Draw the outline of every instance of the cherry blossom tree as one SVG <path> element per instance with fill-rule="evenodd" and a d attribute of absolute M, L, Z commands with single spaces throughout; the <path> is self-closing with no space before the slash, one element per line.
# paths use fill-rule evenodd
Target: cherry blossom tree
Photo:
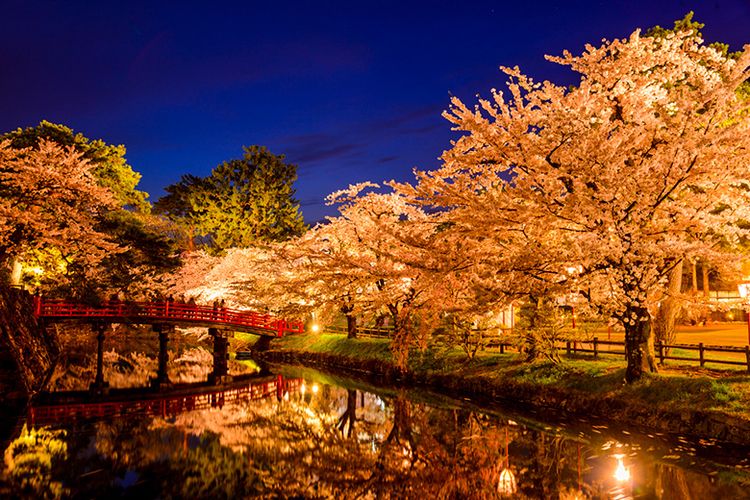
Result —
<path fill-rule="evenodd" d="M 638 380 L 644 371 L 655 371 L 651 330 L 652 306 L 665 287 L 667 277 L 686 255 L 705 255 L 715 262 L 732 260 L 734 245 L 747 231 L 732 222 L 747 217 L 749 141 L 747 105 L 734 92 L 749 78 L 750 49 L 733 59 L 706 45 L 690 31 L 658 38 L 642 36 L 637 30 L 629 38 L 587 47 L 580 57 L 565 51 L 562 56 L 547 58 L 582 75 L 577 87 L 567 88 L 548 82 L 536 83 L 517 68 L 502 68 L 509 77 L 509 97 L 497 91 L 471 109 L 456 97 L 445 116 L 463 134 L 443 156 L 443 166 L 439 170 L 419 174 L 418 196 L 434 205 L 448 207 L 468 221 L 475 217 L 475 232 L 500 231 L 530 236 L 523 244 L 543 252 L 555 263 L 559 281 L 623 323 L 626 329 L 627 381 Z M 478 224 L 492 216 L 489 226 Z"/>
<path fill-rule="evenodd" d="M 329 198 L 331 203 L 339 203 L 340 216 L 330 221 L 330 229 L 336 232 L 336 238 L 354 250 L 339 255 L 329 264 L 343 275 L 358 277 L 358 301 L 367 301 L 365 306 L 371 315 L 384 309 L 391 315 L 394 327 L 391 347 L 398 365 L 405 367 L 410 347 L 426 347 L 429 334 L 438 325 L 443 313 L 448 312 L 460 296 L 445 271 L 455 264 L 446 248 L 452 244 L 441 235 L 443 219 L 441 214 L 431 214 L 396 191 L 378 192 L 376 184 L 364 183 L 332 194 Z"/>
<path fill-rule="evenodd" d="M 52 142 L 42 140 L 36 148 L 14 149 L 7 140 L 0 143 L 0 266 L 7 267 L 23 254 L 33 250 L 57 249 L 63 261 L 68 264 L 74 261 L 82 272 L 87 272 L 109 254 L 125 250 L 96 228 L 101 214 L 117 206 L 110 191 L 98 185 L 92 173 L 90 163 L 70 147 L 64 148 Z"/>

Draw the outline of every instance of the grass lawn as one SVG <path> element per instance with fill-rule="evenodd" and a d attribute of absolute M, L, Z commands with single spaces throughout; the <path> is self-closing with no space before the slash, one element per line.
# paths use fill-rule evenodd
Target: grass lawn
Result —
<path fill-rule="evenodd" d="M 323 352 L 355 358 L 374 359 L 389 362 L 393 360 L 389 347 L 390 343 L 388 339 L 367 338 L 361 339 L 348 339 L 343 334 L 293 335 L 274 340 L 272 347 L 296 351 Z"/>

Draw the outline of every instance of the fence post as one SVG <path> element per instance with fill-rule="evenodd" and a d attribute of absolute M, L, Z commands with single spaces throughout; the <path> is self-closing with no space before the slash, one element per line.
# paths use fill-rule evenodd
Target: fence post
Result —
<path fill-rule="evenodd" d="M 699 351 L 700 367 L 703 367 L 704 365 L 704 345 L 701 341 L 701 343 L 699 343 Z"/>
<path fill-rule="evenodd" d="M 660 360 L 660 364 L 664 365 L 664 347 L 663 342 L 659 341 L 657 342 L 659 355 Z"/>
<path fill-rule="evenodd" d="M 570 355 L 571 351 L 570 346 L 570 341 L 566 341 L 566 354 L 569 355 Z"/>
<path fill-rule="evenodd" d="M 503 341 L 501 340 L 499 344 L 500 350 L 500 354 L 504 354 L 504 345 L 505 345 Z"/>
<path fill-rule="evenodd" d="M 598 356 L 598 338 L 596 337 L 593 338 L 593 342 L 594 358 L 596 359 Z"/>
<path fill-rule="evenodd" d="M 745 351 L 747 368 L 747 369 L 750 374 L 750 346 L 746 345 L 745 347 Z"/>

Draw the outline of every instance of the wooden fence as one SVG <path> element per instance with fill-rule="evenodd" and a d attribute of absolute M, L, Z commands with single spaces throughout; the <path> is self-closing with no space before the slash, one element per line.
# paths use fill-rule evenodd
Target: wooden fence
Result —
<path fill-rule="evenodd" d="M 393 331 L 393 328 L 381 327 L 357 327 L 357 337 L 382 338 L 390 338 Z M 323 329 L 327 332 L 332 333 L 347 334 L 347 328 L 342 326 L 327 326 Z"/>
<path fill-rule="evenodd" d="M 695 362 L 702 368 L 708 363 L 722 365 L 742 366 L 750 373 L 750 346 L 731 346 L 709 345 L 703 343 L 693 344 L 667 344 L 655 342 L 655 354 L 661 364 L 668 360 Z M 596 360 L 601 356 L 618 356 L 625 357 L 625 341 L 600 340 L 596 337 L 589 340 L 568 340 L 557 343 L 556 347 L 560 350 L 564 349 L 567 355 L 585 355 L 592 354 Z M 357 327 L 357 337 L 384 338 L 389 338 L 392 332 L 392 328 L 379 328 Z M 500 353 L 504 353 L 509 348 L 515 349 L 515 345 L 501 340 L 497 335 L 486 339 L 482 344 L 482 349 L 498 349 Z M 327 326 L 325 330 L 332 333 L 347 333 L 346 327 Z M 698 353 L 693 357 L 683 354 L 684 351 Z M 715 353 L 729 355 L 722 357 L 711 357 Z"/>
<path fill-rule="evenodd" d="M 708 345 L 703 343 L 693 344 L 668 344 L 655 342 L 655 355 L 662 364 L 667 360 L 675 360 L 697 362 L 700 367 L 704 367 L 706 363 L 721 364 L 745 367 L 750 373 L 750 346 L 730 346 Z M 566 354 L 591 353 L 595 359 L 602 355 L 625 356 L 625 341 L 598 340 L 595 336 L 592 340 L 584 341 L 565 341 Z M 710 357 L 712 353 L 729 353 L 734 355 L 734 359 Z M 697 352 L 697 357 L 686 356 L 674 351 L 682 351 Z M 611 347 L 622 348 L 622 350 L 612 350 Z"/>

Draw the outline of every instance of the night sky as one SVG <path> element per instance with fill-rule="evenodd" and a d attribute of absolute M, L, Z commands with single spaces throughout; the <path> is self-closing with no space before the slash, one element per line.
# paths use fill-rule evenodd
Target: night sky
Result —
<path fill-rule="evenodd" d="M 453 132 L 441 115 L 453 94 L 472 104 L 477 93 L 485 95 L 505 82 L 497 67 L 518 65 L 528 75 L 565 84 L 574 82 L 573 75 L 542 59 L 544 54 L 559 54 L 564 48 L 579 53 L 585 44 L 628 35 L 633 29 L 658 24 L 667 27 L 693 9 L 708 41 L 726 41 L 734 51 L 750 40 L 750 0 L 670 1 L 610 1 L 424 2 L 249 2 L 44 2 L 4 0 L 0 4 L 0 132 L 38 124 L 43 119 L 68 125 L 88 137 L 126 145 L 128 162 L 143 175 L 140 187 L 156 199 L 185 172 L 205 176 L 218 162 L 241 156 L 242 145 L 262 144 L 300 166 L 296 192 L 308 223 L 333 212 L 322 203 L 325 194 L 362 180 L 411 179 L 411 168 L 430 169 L 437 167 L 439 154 L 449 147 Z"/>

